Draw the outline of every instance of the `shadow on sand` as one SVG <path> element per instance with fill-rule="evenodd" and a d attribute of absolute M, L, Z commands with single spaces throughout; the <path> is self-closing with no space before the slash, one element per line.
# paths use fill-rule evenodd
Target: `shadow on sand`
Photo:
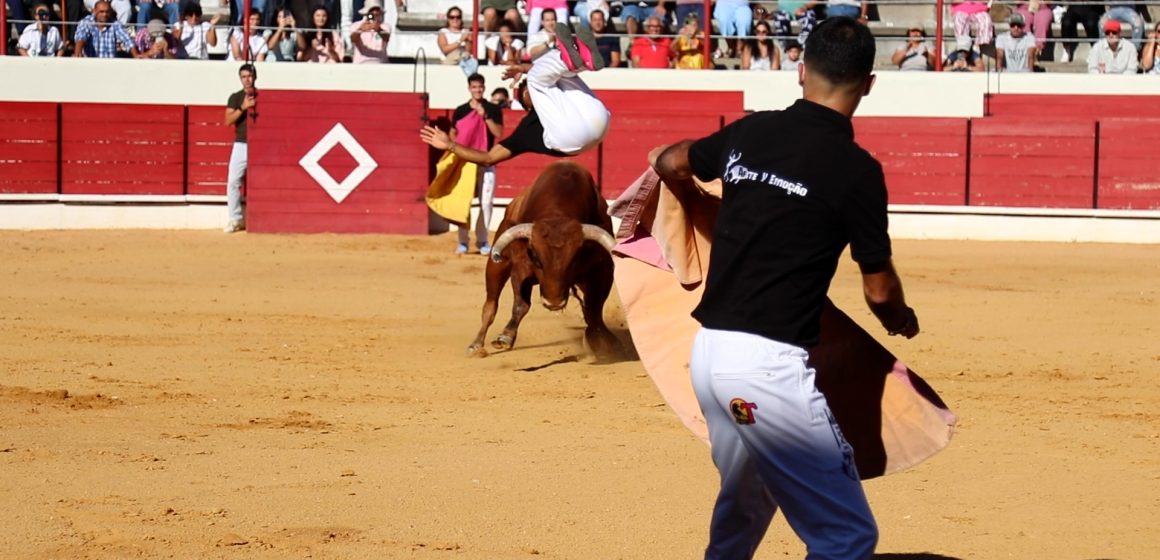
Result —
<path fill-rule="evenodd" d="M 923 552 L 917 553 L 891 553 L 877 554 L 872 558 L 875 560 L 963 560 L 957 557 L 947 556 L 939 554 Z"/>

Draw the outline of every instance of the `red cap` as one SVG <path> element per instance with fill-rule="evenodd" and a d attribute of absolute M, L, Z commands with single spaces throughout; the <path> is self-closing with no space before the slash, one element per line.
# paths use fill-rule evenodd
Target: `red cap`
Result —
<path fill-rule="evenodd" d="M 1109 31 L 1121 32 L 1122 30 L 1120 22 L 1115 20 L 1110 20 L 1105 23 L 1104 28 L 1105 33 Z"/>

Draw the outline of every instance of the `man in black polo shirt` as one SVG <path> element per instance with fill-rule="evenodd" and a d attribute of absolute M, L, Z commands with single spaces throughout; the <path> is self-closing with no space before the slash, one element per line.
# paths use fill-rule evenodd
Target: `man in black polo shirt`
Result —
<path fill-rule="evenodd" d="M 791 527 L 805 541 L 810 559 L 870 559 L 877 543 L 877 530 L 853 460 L 853 452 L 833 418 L 824 396 L 816 389 L 806 349 L 819 341 L 821 307 L 845 245 L 861 268 L 867 304 L 889 333 L 912 337 L 919 331 L 915 313 L 905 303 L 901 283 L 893 267 L 887 225 L 887 194 L 880 164 L 854 142 L 850 118 L 873 84 L 874 38 L 866 27 L 847 17 L 825 19 L 809 36 L 799 77 L 804 98 L 785 110 L 753 114 L 704 139 L 674 144 L 657 157 L 656 169 L 666 181 L 723 179 L 723 198 L 715 227 L 704 296 L 692 315 L 701 323 L 690 362 L 694 388 L 709 427 L 713 460 L 721 475 L 721 486 L 713 514 L 706 559 L 751 559 L 778 507 L 782 508 Z"/>
<path fill-rule="evenodd" d="M 484 99 L 486 89 L 485 78 L 476 72 L 467 77 L 470 96 L 469 101 L 457 107 L 453 114 L 450 137 L 453 142 L 458 138 L 458 132 L 464 119 L 479 119 L 483 124 L 486 131 L 486 146 L 489 150 L 493 147 L 496 137 L 503 134 L 503 113 L 500 107 Z M 478 186 L 480 206 L 480 211 L 476 226 L 476 243 L 481 255 L 490 255 L 490 246 L 488 242 L 488 227 L 490 223 L 496 182 L 496 171 L 494 166 L 485 166 Z M 470 222 L 459 228 L 457 254 L 466 254 L 468 249 Z"/>

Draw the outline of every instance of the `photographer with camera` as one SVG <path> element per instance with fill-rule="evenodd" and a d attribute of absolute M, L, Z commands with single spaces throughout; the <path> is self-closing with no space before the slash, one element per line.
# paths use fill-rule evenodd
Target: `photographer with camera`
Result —
<path fill-rule="evenodd" d="M 359 12 L 366 17 L 352 26 L 351 39 L 353 49 L 352 62 L 356 64 L 370 63 L 371 64 L 388 63 L 387 48 L 390 37 L 391 30 L 384 20 L 382 0 L 366 0 L 364 6 Z"/>
<path fill-rule="evenodd" d="M 319 6 L 314 9 L 312 16 L 313 28 L 308 31 L 299 34 L 297 38 L 300 60 L 307 62 L 324 63 L 341 63 L 344 55 L 344 50 L 341 38 L 330 22 L 329 13 L 325 7 Z"/>
<path fill-rule="evenodd" d="M 277 28 L 265 38 L 269 49 L 267 61 L 290 62 L 301 61 L 303 57 L 299 43 L 300 33 L 295 30 L 296 21 L 290 8 L 283 8 L 278 11 L 276 18 Z"/>
<path fill-rule="evenodd" d="M 37 57 L 59 57 L 64 55 L 63 44 L 58 28 L 49 25 L 51 11 L 46 3 L 36 3 L 33 13 L 36 23 L 29 24 L 22 33 L 17 43 L 17 50 L 20 56 Z"/>
<path fill-rule="evenodd" d="M 184 50 L 179 49 L 180 42 L 166 31 L 166 26 L 163 20 L 159 18 L 154 18 L 136 34 L 135 45 L 138 53 L 135 57 L 141 59 L 164 59 L 187 58 Z"/>

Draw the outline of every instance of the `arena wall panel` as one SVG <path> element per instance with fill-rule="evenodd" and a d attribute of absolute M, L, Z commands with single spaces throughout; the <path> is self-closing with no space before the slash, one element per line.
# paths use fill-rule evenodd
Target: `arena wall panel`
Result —
<path fill-rule="evenodd" d="M 59 188 L 58 163 L 58 105 L 54 103 L 0 103 L 0 193 L 37 194 L 56 194 Z"/>
<path fill-rule="evenodd" d="M 985 116 L 1012 117 L 1040 117 L 1050 119 L 1063 118 L 1091 118 L 1095 120 L 1106 118 L 1124 118 L 1135 117 L 1160 118 L 1160 106 L 1153 95 L 1043 94 L 986 94 L 984 104 Z"/>
<path fill-rule="evenodd" d="M 964 205 L 966 200 L 968 146 L 967 142 L 968 120 L 963 118 L 878 117 L 861 117 L 853 119 L 856 141 L 881 162 L 886 179 L 891 204 Z"/>
<path fill-rule="evenodd" d="M 424 198 L 428 182 L 428 147 L 418 140 L 417 133 L 428 114 L 425 98 L 422 94 L 269 90 L 260 93 L 257 121 L 250 124 L 250 139 L 247 229 L 256 232 L 286 232 L 393 233 L 426 234 L 429 218 Z M 316 179 L 299 163 L 316 147 L 320 169 L 330 179 Z M 361 181 L 351 175 L 362 165 L 369 171 Z M 365 151 L 365 162 L 360 164 L 356 156 Z"/>
<path fill-rule="evenodd" d="M 513 198 L 531 185 L 545 166 L 560 159 L 538 154 L 523 154 L 516 158 L 500 163 L 497 167 L 497 185 L 495 197 L 500 198 Z M 589 170 L 599 183 L 601 174 L 601 157 L 602 147 L 598 147 L 573 158 L 564 158 L 575 161 Z M 509 136 L 527 114 L 524 110 L 504 110 L 504 137 Z"/>
<path fill-rule="evenodd" d="M 1102 209 L 1160 209 L 1160 166 L 1158 153 L 1160 144 L 1160 118 L 1143 119 L 1137 118 L 1112 118 L 1099 121 L 1098 186 L 1095 205 Z"/>
<path fill-rule="evenodd" d="M 970 143 L 969 205 L 988 206 L 1060 208 L 1093 208 L 1095 192 L 1095 119 L 1048 119 L 1032 117 L 989 117 L 972 120 Z"/>
<path fill-rule="evenodd" d="M 699 138 L 717 132 L 722 126 L 723 118 L 720 113 L 702 114 L 691 113 L 681 114 L 679 118 L 666 114 L 648 113 L 619 113 L 602 143 L 603 161 L 601 180 L 602 192 L 607 199 L 616 198 L 641 175 L 648 165 L 646 156 L 652 148 L 685 139 Z"/>
<path fill-rule="evenodd" d="M 216 106 L 188 106 L 187 111 L 187 131 L 186 148 L 187 160 L 186 183 L 186 194 L 199 195 L 225 195 L 229 161 L 234 141 L 234 128 L 224 124 L 225 108 Z"/>
<path fill-rule="evenodd" d="M 176 195 L 184 195 L 185 165 L 184 137 L 185 111 L 181 105 L 134 105 L 67 103 L 61 105 L 61 194 Z"/>

